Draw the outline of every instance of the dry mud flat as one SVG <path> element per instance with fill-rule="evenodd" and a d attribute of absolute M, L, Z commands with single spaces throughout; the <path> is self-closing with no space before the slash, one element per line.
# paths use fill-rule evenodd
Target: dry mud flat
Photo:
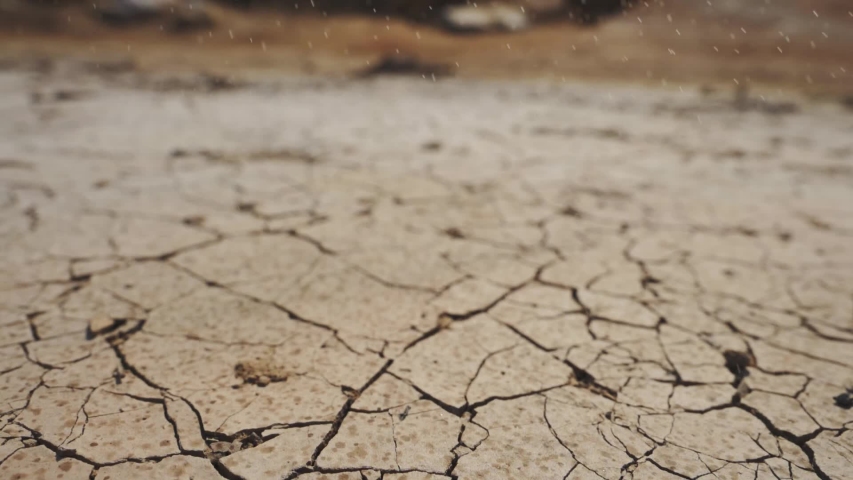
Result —
<path fill-rule="evenodd" d="M 102 78 L 7 71 L 0 74 L 0 371 L 0 479 L 441 479 L 538 478 L 571 479 L 853 479 L 853 249 L 853 115 L 838 105 L 787 104 L 618 87 L 407 80 L 235 82 L 207 78 L 202 89 L 187 79 Z"/>

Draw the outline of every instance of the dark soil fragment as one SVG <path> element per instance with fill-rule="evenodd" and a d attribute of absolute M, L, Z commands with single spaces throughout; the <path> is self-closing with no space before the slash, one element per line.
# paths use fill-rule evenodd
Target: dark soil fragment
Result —
<path fill-rule="evenodd" d="M 452 73 L 450 67 L 446 65 L 426 63 L 415 57 L 406 55 L 391 55 L 383 57 L 377 64 L 359 72 L 357 76 L 363 78 L 368 78 L 383 75 L 418 75 L 432 77 L 441 77 L 450 75 Z"/>
<path fill-rule="evenodd" d="M 849 390 L 848 391 L 838 395 L 833 398 L 835 405 L 843 409 L 848 410 L 853 408 L 853 391 Z"/>

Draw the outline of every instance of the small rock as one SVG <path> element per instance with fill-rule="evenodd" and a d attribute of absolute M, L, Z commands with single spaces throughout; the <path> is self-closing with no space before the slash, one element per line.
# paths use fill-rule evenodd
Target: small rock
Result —
<path fill-rule="evenodd" d="M 33 438 L 26 438 L 22 440 L 23 444 L 28 447 L 32 447 L 38 444 L 37 440 Z"/>
<path fill-rule="evenodd" d="M 116 320 L 105 315 L 97 315 L 90 319 L 88 326 L 88 333 L 93 337 L 103 333 L 110 330 L 116 324 Z"/>
<path fill-rule="evenodd" d="M 410 411 L 410 405 L 407 405 L 404 410 L 404 411 L 399 414 L 399 420 L 402 421 L 406 419 Z"/>
<path fill-rule="evenodd" d="M 231 442 L 217 441 L 219 442 L 214 442 L 210 444 L 210 448 L 212 452 L 219 453 L 231 453 L 233 448 L 233 447 Z"/>
<path fill-rule="evenodd" d="M 271 381 L 269 377 L 265 375 L 262 375 L 257 378 L 256 383 L 259 386 L 263 386 L 261 387 L 268 385 Z"/>
<path fill-rule="evenodd" d="M 849 391 L 838 395 L 833 398 L 835 405 L 843 409 L 848 410 L 853 408 L 853 391 Z"/>

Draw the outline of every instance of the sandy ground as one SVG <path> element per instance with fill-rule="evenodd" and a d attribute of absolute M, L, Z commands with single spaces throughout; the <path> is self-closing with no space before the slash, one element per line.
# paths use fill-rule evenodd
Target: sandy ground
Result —
<path fill-rule="evenodd" d="M 91 65 L 68 60 L 39 71 L 8 70 L 0 74 L 0 471 L 3 479 L 498 479 L 502 478 L 573 479 L 853 479 L 853 190 L 853 114 L 841 106 L 784 98 L 732 96 L 556 82 L 513 83 L 438 79 L 322 80 L 159 76 L 114 68 L 112 74 L 91 75 Z"/>
<path fill-rule="evenodd" d="M 389 55 L 402 54 L 445 69 L 450 74 L 460 78 L 586 80 L 652 85 L 673 90 L 707 85 L 729 90 L 744 85 L 776 92 L 799 92 L 820 96 L 853 96 L 853 8 L 838 0 L 777 0 L 765 2 L 682 0 L 671 2 L 658 1 L 640 2 L 639 6 L 589 28 L 557 20 L 518 33 L 493 33 L 478 35 L 453 35 L 431 25 L 380 16 L 327 15 L 314 9 L 302 14 L 279 10 L 234 10 L 208 3 L 206 10 L 215 24 L 196 31 L 177 33 L 171 30 L 169 17 L 132 27 L 113 28 L 96 21 L 101 1 L 63 7 L 37 8 L 27 14 L 0 16 L 0 63 L 27 63 L 34 59 L 77 58 L 108 62 L 123 61 L 147 72 L 204 71 L 220 75 L 243 74 L 248 71 L 279 75 L 283 73 L 343 77 L 364 70 Z"/>

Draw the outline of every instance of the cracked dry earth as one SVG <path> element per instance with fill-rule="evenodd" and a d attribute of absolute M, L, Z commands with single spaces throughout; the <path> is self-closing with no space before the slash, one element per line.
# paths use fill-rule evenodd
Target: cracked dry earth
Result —
<path fill-rule="evenodd" d="M 497 479 L 852 479 L 853 463 L 853 115 L 835 106 L 801 104 L 796 112 L 759 103 L 734 108 L 726 98 L 618 87 L 382 80 L 344 82 L 281 80 L 209 92 L 149 81 L 7 71 L 0 76 L 0 393 L 2 413 L 0 478 L 7 479 Z"/>

